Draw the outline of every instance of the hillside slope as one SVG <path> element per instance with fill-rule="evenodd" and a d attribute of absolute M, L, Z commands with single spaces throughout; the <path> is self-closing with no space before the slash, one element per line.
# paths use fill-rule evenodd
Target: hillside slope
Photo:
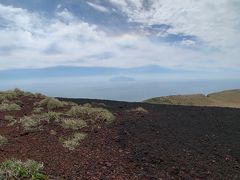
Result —
<path fill-rule="evenodd" d="M 10 92 L 6 95 L 0 94 L 0 179 L 7 179 L 15 170 L 19 170 L 19 166 L 9 166 L 9 160 L 16 162 L 22 161 L 21 165 L 30 166 L 27 159 L 40 163 L 35 174 L 39 179 L 63 180 L 82 179 L 144 179 L 240 179 L 240 146 L 239 142 L 240 136 L 240 110 L 227 108 L 177 106 L 159 105 L 140 103 L 134 103 L 80 99 L 59 99 L 49 98 L 39 94 L 23 93 L 17 90 L 18 94 Z M 31 171 L 24 174 L 25 170 L 23 167 L 20 174 L 28 178 Z"/>
<path fill-rule="evenodd" d="M 178 105 L 200 106 L 208 106 L 225 107 L 240 108 L 240 90 L 229 90 L 225 91 L 214 93 L 209 94 L 206 96 L 203 94 L 182 95 L 178 95 L 159 97 L 150 99 L 143 101 L 147 103 L 159 104 Z"/>

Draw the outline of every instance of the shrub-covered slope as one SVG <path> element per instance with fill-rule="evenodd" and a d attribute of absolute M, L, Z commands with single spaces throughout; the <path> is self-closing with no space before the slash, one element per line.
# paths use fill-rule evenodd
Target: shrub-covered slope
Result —
<path fill-rule="evenodd" d="M 178 95 L 159 97 L 150 99 L 143 101 L 147 103 L 159 104 L 178 105 L 200 106 L 208 106 L 225 107 L 240 108 L 240 90 L 227 90 L 229 91 L 225 91 L 209 94 L 206 96 L 202 94 L 184 95 Z"/>

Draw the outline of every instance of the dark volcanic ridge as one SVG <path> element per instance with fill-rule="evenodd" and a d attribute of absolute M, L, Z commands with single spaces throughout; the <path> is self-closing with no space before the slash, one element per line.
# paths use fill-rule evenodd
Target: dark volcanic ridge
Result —
<path fill-rule="evenodd" d="M 162 179 L 240 179 L 240 109 L 204 107 L 177 106 L 107 101 L 76 99 L 60 99 L 66 101 L 60 105 L 56 99 L 50 99 L 39 94 L 19 93 L 15 95 L 9 95 L 0 100 L 0 135 L 7 139 L 0 147 L 0 164 L 10 159 L 15 159 L 23 161 L 30 159 L 43 164 L 42 172 L 50 179 Z M 81 138 L 70 143 L 66 140 L 73 140 L 76 134 L 82 134 Z M 10 108 L 5 104 L 12 104 L 16 104 L 21 108 Z M 32 117 L 33 122 L 29 121 L 26 117 Z M 75 111 L 70 112 L 73 107 Z M 1 178 L 1 167 L 0 169 L 0 180 Z M 42 102 L 47 99 L 47 103 Z"/>

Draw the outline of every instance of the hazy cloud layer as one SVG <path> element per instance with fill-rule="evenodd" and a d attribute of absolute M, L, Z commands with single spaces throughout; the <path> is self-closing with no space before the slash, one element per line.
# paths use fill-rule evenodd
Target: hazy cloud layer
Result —
<path fill-rule="evenodd" d="M 7 5 L 0 4 L 0 69 L 29 68 L 49 67 L 62 65 L 73 66 L 119 67 L 135 67 L 153 65 L 158 65 L 163 67 L 196 70 L 221 71 L 221 69 L 240 69 L 240 36 L 238 32 L 240 28 L 240 3 L 236 0 L 197 1 L 187 0 L 183 2 L 179 0 L 154 0 L 150 1 L 140 0 L 109 0 L 107 1 L 86 1 L 86 4 L 92 8 L 94 15 L 94 11 L 105 14 L 119 16 L 127 18 L 128 24 L 131 30 L 122 30 L 122 33 L 114 33 L 112 26 L 100 26 L 89 22 L 75 14 L 69 9 L 60 4 L 56 8 L 52 16 L 50 17 L 44 13 L 32 11 L 23 8 Z M 120 24 L 118 28 L 122 28 Z"/>

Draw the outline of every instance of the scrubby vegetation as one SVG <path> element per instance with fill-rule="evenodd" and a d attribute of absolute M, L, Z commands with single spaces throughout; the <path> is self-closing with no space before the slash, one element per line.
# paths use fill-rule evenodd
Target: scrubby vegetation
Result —
<path fill-rule="evenodd" d="M 14 103 L 1 103 L 0 106 L 0 111 L 14 111 L 21 110 L 21 108 L 18 104 Z"/>
<path fill-rule="evenodd" d="M 27 133 L 33 131 L 44 131 L 47 124 L 56 125 L 66 129 L 66 131 L 71 131 L 75 135 L 68 139 L 60 138 L 64 146 L 72 150 L 79 145 L 80 141 L 84 139 L 88 135 L 83 132 L 77 132 L 80 130 L 85 131 L 89 126 L 93 125 L 97 127 L 100 127 L 105 124 L 110 124 L 115 120 L 115 116 L 108 110 L 96 104 L 93 105 L 88 103 L 83 105 L 78 105 L 72 102 L 67 102 L 61 101 L 57 99 L 45 96 L 41 94 L 34 94 L 27 92 L 21 91 L 20 89 L 16 89 L 13 91 L 9 91 L 0 93 L 1 96 L 4 97 L 2 101 L 0 101 L 0 111 L 3 111 L 4 115 L 4 120 L 10 124 L 8 125 L 16 125 L 17 128 L 22 127 Z M 52 135 L 58 135 L 54 128 L 51 130 L 48 129 L 48 133 Z M 20 112 L 10 112 L 15 110 L 23 110 Z"/>
<path fill-rule="evenodd" d="M 60 115 L 63 113 L 53 112 L 55 111 L 52 111 L 42 114 L 42 117 L 46 117 L 46 119 L 48 122 L 53 121 L 60 121 Z"/>
<path fill-rule="evenodd" d="M 102 108 L 95 108 L 88 105 L 89 106 L 84 105 L 86 106 L 74 106 L 69 110 L 68 115 L 72 116 L 70 117 L 80 118 L 87 122 L 92 122 L 90 123 L 99 122 L 104 122 L 108 123 L 108 124 L 113 122 L 115 118 L 115 117 L 109 110 Z"/>
<path fill-rule="evenodd" d="M 71 128 L 69 129 L 77 130 L 81 129 L 88 126 L 87 125 L 87 124 L 84 120 L 75 118 L 70 118 L 72 119 L 63 119 L 62 122 L 62 126 L 65 128 Z"/>
<path fill-rule="evenodd" d="M 16 98 L 17 96 L 17 94 L 13 91 L 3 91 L 5 92 L 0 92 L 0 101 L 6 100 L 10 100 Z"/>
<path fill-rule="evenodd" d="M 62 139 L 61 137 L 60 142 L 62 142 L 64 147 L 68 148 L 69 150 L 73 150 L 79 145 L 81 141 L 85 139 L 87 136 L 87 134 L 85 133 L 75 133 L 73 137 L 66 140 L 65 141 L 63 137 Z"/>
<path fill-rule="evenodd" d="M 18 97 L 20 97 L 24 95 L 24 91 L 21 90 L 17 88 L 13 90 L 4 91 L 0 92 L 0 101 L 6 100 L 10 100 L 14 99 Z"/>
<path fill-rule="evenodd" d="M 37 162 L 33 160 L 28 160 L 25 162 L 21 162 L 23 161 L 12 159 L 14 160 L 8 160 L 0 164 L 0 180 L 42 180 L 46 180 L 47 178 L 48 177 L 41 172 L 41 171 L 43 168 L 43 164 Z"/>
<path fill-rule="evenodd" d="M 42 120 L 39 116 L 33 115 L 31 116 L 24 116 L 24 117 L 20 119 L 20 122 L 25 130 L 30 130 L 38 126 L 38 124 L 39 126 Z"/>
<path fill-rule="evenodd" d="M 20 122 L 25 130 L 30 130 L 34 128 L 39 126 L 42 123 L 40 122 L 47 121 L 45 122 L 58 121 L 60 118 L 60 113 L 54 112 L 49 112 L 45 113 L 39 114 L 34 114 L 30 116 L 24 116 L 24 117 L 20 119 Z"/>
<path fill-rule="evenodd" d="M 15 96 L 24 96 L 25 94 L 25 92 L 17 88 L 15 88 L 13 92 L 17 95 Z"/>
<path fill-rule="evenodd" d="M 5 115 L 4 117 L 4 121 L 5 120 L 9 122 L 11 122 L 15 121 L 15 118 L 13 116 L 9 115 Z"/>
<path fill-rule="evenodd" d="M 42 107 L 47 107 L 48 110 L 53 110 L 58 108 L 62 108 L 64 105 L 65 104 L 57 99 L 48 97 L 39 102 L 39 106 Z"/>
<path fill-rule="evenodd" d="M 4 137 L 0 135 L 0 146 L 6 144 L 8 142 L 7 138 Z"/>

